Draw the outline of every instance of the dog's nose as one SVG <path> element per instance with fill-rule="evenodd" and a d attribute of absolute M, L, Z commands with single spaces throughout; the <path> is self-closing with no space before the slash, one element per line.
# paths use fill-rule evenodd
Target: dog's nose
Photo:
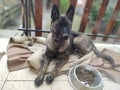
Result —
<path fill-rule="evenodd" d="M 68 39 L 68 34 L 63 34 L 63 39 L 66 40 Z"/>

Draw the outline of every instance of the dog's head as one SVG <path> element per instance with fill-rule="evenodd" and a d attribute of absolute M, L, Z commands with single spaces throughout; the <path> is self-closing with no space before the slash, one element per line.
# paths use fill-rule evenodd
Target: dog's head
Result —
<path fill-rule="evenodd" d="M 55 5 L 54 5 L 52 9 L 51 16 L 52 21 L 51 24 L 51 29 L 50 27 L 52 34 L 52 35 L 55 41 L 61 42 L 62 41 L 66 40 L 70 37 L 72 22 L 74 14 L 74 7 L 71 5 L 68 9 L 65 15 L 61 16 L 63 15 L 60 15 L 58 7 Z"/>

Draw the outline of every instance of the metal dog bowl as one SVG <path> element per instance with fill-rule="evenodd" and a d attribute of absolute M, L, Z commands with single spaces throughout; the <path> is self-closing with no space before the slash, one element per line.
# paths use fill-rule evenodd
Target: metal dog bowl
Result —
<path fill-rule="evenodd" d="M 74 67 L 69 71 L 69 73 L 68 78 L 71 85 L 74 89 L 75 90 L 103 90 L 103 87 L 102 76 L 99 71 L 95 68 L 89 65 L 78 65 Z M 78 69 L 78 68 L 84 71 L 84 70 L 89 71 L 93 74 L 95 78 L 92 80 L 92 84 L 91 85 L 85 84 L 85 82 L 81 80 L 80 81 L 80 77 L 79 79 L 76 73 L 76 72 Z M 79 76 L 83 77 L 81 74 Z"/>

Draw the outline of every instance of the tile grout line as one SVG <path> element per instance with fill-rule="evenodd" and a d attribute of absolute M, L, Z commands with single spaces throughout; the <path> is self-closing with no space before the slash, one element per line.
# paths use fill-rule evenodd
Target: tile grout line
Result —
<path fill-rule="evenodd" d="M 35 81 L 33 80 L 5 80 L 8 81 Z M 69 81 L 67 80 L 54 80 L 57 81 Z M 0 81 L 2 81 L 1 79 Z M 44 79 L 44 81 L 45 81 L 45 80 Z"/>
<path fill-rule="evenodd" d="M 12 82 L 17 81 L 15 82 L 20 81 L 22 81 L 20 82 L 25 81 L 35 81 L 33 80 L 7 80 L 5 81 Z"/>
<path fill-rule="evenodd" d="M 3 83 L 1 90 L 3 90 L 3 88 L 6 82 L 9 75 L 9 71 L 4 82 Z"/>
<path fill-rule="evenodd" d="M 51 90 L 52 90 L 52 88 L 53 82 L 51 85 Z"/>

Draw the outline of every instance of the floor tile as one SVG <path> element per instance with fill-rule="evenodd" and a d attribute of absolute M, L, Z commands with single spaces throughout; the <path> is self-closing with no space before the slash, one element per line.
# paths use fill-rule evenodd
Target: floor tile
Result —
<path fill-rule="evenodd" d="M 6 82 L 2 90 L 51 90 L 51 85 L 46 85 L 48 84 L 44 83 L 39 87 L 37 87 L 35 86 L 33 81 L 6 81 Z"/>
<path fill-rule="evenodd" d="M 95 43 L 95 46 L 99 49 L 104 48 L 112 50 L 116 52 L 120 53 L 120 45 L 110 44 L 105 44 Z"/>
<path fill-rule="evenodd" d="M 120 45 L 114 45 L 114 50 L 120 53 Z"/>
<path fill-rule="evenodd" d="M 0 81 L 0 90 L 2 90 L 3 84 L 4 86 L 4 81 Z"/>
<path fill-rule="evenodd" d="M 25 68 L 27 69 L 17 70 L 19 71 L 10 72 L 8 77 L 7 80 L 34 80 L 37 76 L 37 74 L 29 70 L 29 68 Z M 68 80 L 67 75 L 61 75 L 59 76 L 58 76 L 54 79 L 57 80 Z"/>
<path fill-rule="evenodd" d="M 111 49 L 112 46 L 113 48 L 113 44 L 105 44 L 95 43 L 95 46 L 98 48 L 106 48 Z"/>
<path fill-rule="evenodd" d="M 8 73 L 7 62 L 7 54 L 6 54 L 1 58 L 0 63 L 0 80 L 4 81 L 6 78 L 9 72 Z M 0 38 L 0 52 L 5 51 L 6 53 L 6 50 L 9 39 Z"/>
<path fill-rule="evenodd" d="M 7 80 L 34 80 L 37 76 L 37 74 L 29 70 L 29 68 L 25 68 L 27 69 L 17 70 L 19 71 L 10 72 L 8 77 Z"/>
<path fill-rule="evenodd" d="M 120 90 L 120 83 L 117 83 L 112 81 L 107 78 L 103 78 L 103 82 L 104 88 L 106 90 Z"/>
<path fill-rule="evenodd" d="M 67 75 L 59 75 L 61 76 L 57 76 L 55 79 L 55 81 L 62 81 L 60 80 L 64 81 L 62 80 L 68 80 L 68 79 Z"/>
<path fill-rule="evenodd" d="M 7 56 L 5 54 L 0 61 L 0 80 L 5 80 L 8 75 L 9 71 L 8 73 L 7 62 Z"/>
<path fill-rule="evenodd" d="M 103 90 L 112 90 L 110 85 L 104 85 L 103 88 Z"/>
<path fill-rule="evenodd" d="M 0 53 L 2 51 L 6 51 L 7 46 L 9 41 L 9 39 L 1 38 L 0 39 Z"/>
<path fill-rule="evenodd" d="M 54 81 L 52 84 L 52 90 L 73 90 L 73 89 L 70 85 L 68 81 Z"/>
<path fill-rule="evenodd" d="M 120 90 L 120 85 L 118 86 L 119 85 L 115 86 L 111 85 L 111 90 Z"/>
<path fill-rule="evenodd" d="M 12 30 L 0 29 L 0 37 L 3 38 L 10 38 L 11 36 L 15 36 L 18 32 L 18 30 Z M 20 32 L 20 31 L 19 30 L 19 32 Z"/>

